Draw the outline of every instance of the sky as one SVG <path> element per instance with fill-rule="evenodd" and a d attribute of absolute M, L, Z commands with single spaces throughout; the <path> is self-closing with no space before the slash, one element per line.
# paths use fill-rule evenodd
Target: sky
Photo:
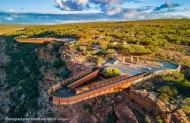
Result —
<path fill-rule="evenodd" d="M 27 23 L 24 20 L 28 21 L 37 18 L 40 20 L 39 17 L 47 16 L 46 13 L 49 16 L 52 16 L 48 23 L 53 23 L 58 20 L 63 22 L 64 21 L 79 21 L 81 22 L 86 20 L 93 21 L 97 21 L 106 20 L 110 21 L 121 20 L 145 20 L 150 19 L 173 18 L 190 18 L 190 0 L 167 0 L 169 1 L 163 0 L 0 0 L 0 23 L 18 23 L 19 18 L 23 20 L 21 23 Z M 64 16 L 65 15 L 70 15 L 65 18 L 60 16 Z M 96 18 L 91 19 L 90 17 L 96 16 Z M 31 18 L 27 20 L 27 19 L 26 17 Z M 56 17 L 52 15 L 56 15 Z M 51 18 L 54 17 L 54 19 Z"/>

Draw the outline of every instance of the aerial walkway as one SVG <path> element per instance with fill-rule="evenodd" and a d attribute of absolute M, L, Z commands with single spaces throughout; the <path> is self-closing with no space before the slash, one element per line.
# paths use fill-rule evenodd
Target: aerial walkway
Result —
<path fill-rule="evenodd" d="M 91 68 L 87 70 L 79 73 L 80 74 L 74 75 L 74 76 L 69 78 L 65 80 L 61 83 L 63 87 L 64 86 L 68 86 L 71 87 L 77 85 L 75 84 L 79 85 L 79 83 L 83 83 L 84 81 L 84 77 L 88 78 L 86 77 L 88 77 L 89 81 L 91 79 L 96 75 L 97 77 L 97 72 L 99 72 L 99 68 Z"/>
<path fill-rule="evenodd" d="M 93 83 L 79 88 L 75 89 L 77 95 L 78 94 L 83 93 L 87 91 L 102 87 L 109 84 L 123 80 L 129 78 L 129 75 L 122 75 L 124 76 L 120 76 L 108 79 L 101 81 L 93 82 Z"/>
<path fill-rule="evenodd" d="M 52 42 L 68 43 L 70 43 L 71 44 L 76 42 L 78 40 L 74 38 L 24 38 L 22 39 L 16 39 L 17 42 L 22 43 L 31 43 L 40 44 Z"/>
<path fill-rule="evenodd" d="M 98 76 L 100 71 L 100 69 L 96 69 L 96 70 L 88 74 L 82 78 L 77 80 L 76 81 L 72 83 L 67 86 L 68 87 L 72 89 L 73 89 L 82 84 L 89 81 L 90 80 Z"/>
<path fill-rule="evenodd" d="M 142 79 L 148 76 L 149 75 L 151 74 L 149 73 L 143 73 L 132 77 L 126 78 L 121 77 L 121 79 L 118 78 L 118 82 L 117 79 L 109 84 L 103 85 L 98 87 L 98 86 L 94 88 L 91 90 L 89 90 L 83 93 L 77 94 L 67 97 L 59 97 L 52 95 L 50 95 L 50 98 L 54 104 L 71 104 L 86 100 L 91 98 L 106 94 L 116 92 L 121 91 L 126 88 L 130 87 L 133 83 L 134 82 L 138 80 Z"/>
<path fill-rule="evenodd" d="M 54 92 L 59 89 L 64 88 L 72 89 L 77 86 L 78 86 L 83 83 L 96 77 L 97 76 L 98 76 L 100 69 L 100 68 L 95 67 L 93 68 L 87 69 L 86 71 L 80 72 L 80 73 L 73 76 L 61 82 L 59 82 L 48 89 L 48 93 L 50 96 L 52 92 Z M 69 86 L 70 88 L 67 87 Z"/>
<path fill-rule="evenodd" d="M 50 88 L 49 88 L 48 92 L 50 99 L 55 104 L 59 105 L 68 104 L 72 104 L 83 101 L 88 99 L 106 94 L 122 91 L 123 89 L 127 88 L 136 83 L 158 75 L 169 73 L 176 71 L 180 71 L 181 69 L 181 65 L 178 65 L 170 63 L 162 63 L 161 67 L 154 68 L 147 72 L 143 72 L 139 74 L 132 76 L 125 75 L 112 78 L 105 80 L 93 82 L 93 83 L 85 85 L 81 87 L 80 85 L 86 84 L 90 80 L 98 76 L 101 68 L 92 68 L 78 74 L 62 82 L 60 82 Z"/>

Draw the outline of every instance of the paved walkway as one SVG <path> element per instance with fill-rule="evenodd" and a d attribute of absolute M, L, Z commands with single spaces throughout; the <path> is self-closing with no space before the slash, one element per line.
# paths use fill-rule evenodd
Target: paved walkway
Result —
<path fill-rule="evenodd" d="M 149 72 L 148 69 L 138 68 L 132 67 L 128 65 L 120 63 L 114 65 L 114 64 L 107 63 L 102 67 L 105 67 L 118 68 L 121 72 L 122 75 L 128 74 L 128 75 L 132 76 L 145 72 Z"/>

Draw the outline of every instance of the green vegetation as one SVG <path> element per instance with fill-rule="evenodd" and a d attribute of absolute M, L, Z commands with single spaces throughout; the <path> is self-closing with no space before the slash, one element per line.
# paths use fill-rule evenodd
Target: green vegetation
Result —
<path fill-rule="evenodd" d="M 96 58 L 100 56 L 106 59 L 108 58 L 112 58 L 114 53 L 109 51 L 110 49 L 118 52 L 119 53 L 124 55 L 130 53 L 152 53 L 148 56 L 150 56 L 152 60 L 167 61 L 179 62 L 180 63 L 186 65 L 190 67 L 190 60 L 184 55 L 187 55 L 189 51 L 185 46 L 190 45 L 190 37 L 188 36 L 190 32 L 190 23 L 189 19 L 173 19 L 171 20 L 160 20 L 142 21 L 120 22 L 114 22 L 92 23 L 68 24 L 60 25 L 56 25 L 32 26 L 28 26 L 25 30 L 19 31 L 13 34 L 18 36 L 16 38 L 31 37 L 70 37 L 77 38 L 78 42 L 74 45 L 64 46 L 70 49 L 80 51 L 87 59 L 92 61 L 96 60 Z M 170 56 L 170 51 L 178 52 L 182 54 L 179 59 L 175 59 Z M 95 50 L 93 47 L 95 44 L 101 48 L 99 50 Z M 101 39 L 95 38 L 99 36 L 105 37 Z"/>
<path fill-rule="evenodd" d="M 146 116 L 145 119 L 146 123 L 152 123 L 152 121 L 150 117 L 148 116 Z"/>
<path fill-rule="evenodd" d="M 25 29 L 26 26 L 20 25 L 1 25 L 0 23 L 0 35 L 9 34 L 15 32 L 19 30 L 21 30 Z"/>
<path fill-rule="evenodd" d="M 163 80 L 171 85 L 172 83 L 172 86 L 176 87 L 177 89 L 180 93 L 181 94 L 185 95 L 190 96 L 190 83 L 189 81 L 185 79 L 184 74 L 178 72 L 174 72 L 171 74 L 165 75 L 163 76 Z"/>
<path fill-rule="evenodd" d="M 120 70 L 116 68 L 106 68 L 104 71 L 104 75 L 108 77 L 113 77 L 121 75 L 120 74 Z"/>
<path fill-rule="evenodd" d="M 48 37 L 52 36 L 59 37 L 67 36 L 72 37 L 78 37 L 75 35 L 80 34 L 85 34 L 89 33 L 93 35 L 105 35 L 105 38 L 100 43 L 104 43 L 111 41 L 110 37 L 113 37 L 119 39 L 119 42 L 127 41 L 126 42 L 131 44 L 152 45 L 160 46 L 169 45 L 166 43 L 181 44 L 190 44 L 188 35 L 189 31 L 189 19 L 179 19 L 173 20 L 175 19 L 171 20 L 160 20 L 146 21 L 124 22 L 113 22 L 97 23 L 71 24 L 47 26 L 32 26 L 28 28 L 24 31 L 19 32 L 20 36 L 25 36 L 29 37 L 33 36 L 40 37 L 38 36 Z M 85 35 L 84 37 L 85 39 L 89 39 L 93 40 L 90 35 Z"/>
<path fill-rule="evenodd" d="M 116 123 L 117 121 L 117 117 L 115 113 L 112 113 L 108 114 L 107 119 L 106 117 L 104 123 Z"/>
<path fill-rule="evenodd" d="M 189 80 L 190 82 L 190 69 L 186 69 L 184 72 L 185 78 Z"/>
<path fill-rule="evenodd" d="M 190 23 L 189 19 L 178 19 L 174 20 L 158 20 L 146 21 L 124 22 L 87 23 L 73 24 L 55 25 L 33 26 L 8 26 L 0 25 L 0 34 L 13 33 L 2 37 L 6 40 L 6 54 L 10 59 L 5 68 L 8 77 L 6 79 L 6 87 L 0 89 L 10 90 L 14 87 L 21 87 L 11 92 L 9 96 L 12 104 L 10 104 L 9 117 L 23 117 L 26 112 L 30 110 L 36 110 L 38 107 L 37 103 L 39 95 L 39 88 L 38 84 L 43 77 L 39 69 L 43 65 L 48 65 L 47 69 L 56 68 L 56 77 L 66 77 L 64 70 L 60 72 L 60 68 L 63 68 L 65 64 L 61 59 L 61 54 L 59 51 L 61 44 L 54 44 L 50 54 L 54 57 L 52 65 L 49 61 L 45 62 L 39 59 L 38 48 L 45 46 L 46 45 L 24 44 L 18 44 L 15 40 L 15 38 L 40 37 L 54 37 L 58 38 L 67 37 L 77 38 L 78 40 L 76 44 L 64 44 L 64 48 L 67 49 L 74 54 L 84 57 L 83 59 L 101 64 L 102 62 L 115 57 L 115 54 L 123 55 L 127 55 L 130 53 L 136 53 L 149 54 L 148 56 L 149 60 L 177 62 L 185 66 L 187 70 L 183 71 L 184 73 L 175 72 L 158 78 L 154 84 L 154 91 L 158 93 L 160 99 L 169 101 L 173 98 L 177 100 L 177 95 L 182 96 L 183 100 L 182 107 L 185 112 L 189 113 L 190 80 L 190 60 L 188 55 L 190 54 L 189 48 L 190 44 Z M 104 71 L 105 76 L 110 77 L 119 76 L 121 72 L 118 69 L 108 68 Z M 92 107 L 88 104 L 84 104 L 83 108 L 92 114 Z M 115 121 L 115 119 L 111 113 L 108 117 L 108 122 Z M 162 123 L 163 121 L 159 116 L 156 121 Z M 96 37 L 103 36 L 104 38 L 100 39 Z M 25 98 L 20 101 L 21 97 Z M 24 30 L 20 30 L 20 29 L 27 28 Z M 19 29 L 20 31 L 14 32 Z M 99 46 L 97 48 L 93 46 Z"/>
<path fill-rule="evenodd" d="M 151 53 L 151 50 L 145 47 L 146 46 L 136 45 L 132 45 L 124 44 L 121 44 L 117 45 L 112 45 L 114 46 L 110 45 L 110 48 L 112 48 L 116 50 L 117 52 L 118 50 L 118 53 L 125 55 L 127 55 L 129 53 Z"/>
<path fill-rule="evenodd" d="M 177 106 L 182 108 L 185 113 L 186 113 L 188 117 L 190 113 L 190 83 L 184 75 L 183 73 L 177 72 L 172 72 L 174 73 L 163 75 L 165 76 L 160 77 L 160 76 L 153 81 L 154 86 L 155 90 L 155 93 L 156 91 L 160 100 L 167 101 Z"/>
<path fill-rule="evenodd" d="M 158 87 L 157 92 L 160 93 L 167 94 L 167 95 L 175 97 L 178 93 L 176 88 L 167 86 L 163 86 L 159 88 Z"/>
<path fill-rule="evenodd" d="M 59 68 L 63 67 L 64 65 L 63 61 L 60 59 L 56 59 L 53 64 L 54 67 L 58 69 Z"/>
<path fill-rule="evenodd" d="M 102 64 L 104 60 L 103 59 L 102 57 L 98 57 L 97 60 L 97 64 Z"/>
<path fill-rule="evenodd" d="M 92 108 L 92 106 L 88 104 L 84 103 L 86 104 L 83 104 L 83 108 L 84 110 L 88 110 L 88 111 L 91 115 L 93 113 Z"/>
<path fill-rule="evenodd" d="M 19 44 L 13 39 L 15 38 L 11 36 L 7 36 L 3 38 L 5 38 L 7 44 L 5 50 L 6 55 L 10 58 L 10 62 L 8 62 L 4 68 L 8 77 L 6 78 L 5 83 L 7 85 L 6 88 L 2 88 L 0 89 L 11 90 L 15 92 L 10 93 L 9 98 L 11 102 L 10 107 L 8 114 L 9 117 L 24 117 L 25 113 L 29 110 L 33 110 L 37 108 L 38 108 L 38 103 L 37 103 L 39 95 L 38 86 L 39 86 L 39 82 L 42 78 L 42 76 L 39 70 L 41 63 L 38 59 L 38 55 L 35 51 L 35 49 L 39 47 L 39 46 L 32 44 Z M 23 97 L 22 101 L 20 99 Z"/>
<path fill-rule="evenodd" d="M 183 100 L 182 105 L 182 109 L 188 114 L 190 114 L 190 98 L 187 98 Z"/>
<path fill-rule="evenodd" d="M 172 82 L 176 82 L 184 80 L 184 74 L 178 72 L 174 72 L 171 74 L 163 76 L 163 80 L 165 81 Z"/>
<path fill-rule="evenodd" d="M 9 117 L 20 118 L 20 117 L 24 117 L 27 112 L 32 112 L 31 116 L 36 117 L 37 110 L 41 109 L 40 108 L 38 104 L 39 93 L 39 83 L 43 80 L 43 76 L 41 72 L 40 73 L 40 68 L 42 68 L 42 66 L 46 66 L 45 67 L 43 71 L 46 72 L 46 69 L 53 69 L 53 66 L 57 68 L 64 66 L 64 61 L 63 63 L 60 59 L 60 55 L 53 55 L 56 57 L 53 65 L 50 62 L 39 59 L 39 53 L 40 49 L 47 46 L 47 44 L 40 45 L 34 44 L 21 44 L 16 42 L 15 40 L 15 36 L 5 35 L 7 36 L 1 36 L 1 38 L 5 40 L 6 45 L 4 52 L 8 59 L 8 62 L 2 67 L 5 71 L 7 76 L 5 82 L 4 80 L 4 84 L 1 83 L 0 88 L 2 91 L 9 92 L 10 90 L 10 94 L 8 96 L 10 104 L 9 105 L 10 109 L 8 111 L 6 115 Z M 63 78 L 68 77 L 67 69 L 62 69 L 64 70 L 60 71 L 60 76 Z M 52 53 L 58 53 L 59 49 L 57 45 L 53 45 L 52 52 Z"/>
<path fill-rule="evenodd" d="M 165 86 L 163 86 L 159 88 L 156 90 L 160 95 L 159 98 L 162 100 L 168 100 L 170 96 L 172 97 L 176 97 L 178 93 L 177 89 L 173 87 Z"/>
<path fill-rule="evenodd" d="M 164 123 L 164 121 L 161 117 L 157 117 L 156 119 L 158 123 Z"/>

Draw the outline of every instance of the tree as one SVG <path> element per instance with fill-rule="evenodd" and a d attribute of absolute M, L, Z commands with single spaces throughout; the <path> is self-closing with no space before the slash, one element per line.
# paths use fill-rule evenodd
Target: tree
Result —
<path fill-rule="evenodd" d="M 146 123 L 152 123 L 152 121 L 150 117 L 148 116 L 146 116 L 145 119 Z"/>
<path fill-rule="evenodd" d="M 85 104 L 87 103 L 83 104 L 83 108 L 84 110 L 88 110 L 88 111 L 91 115 L 93 113 L 92 106 L 89 104 Z"/>
<path fill-rule="evenodd" d="M 83 52 L 87 50 L 87 47 L 85 46 L 79 46 L 79 50 Z"/>
<path fill-rule="evenodd" d="M 183 74 L 179 72 L 174 72 L 171 74 L 163 76 L 163 80 L 166 81 L 170 81 L 174 82 L 181 81 L 184 79 L 184 74 Z"/>
<path fill-rule="evenodd" d="M 160 123 L 164 123 L 163 119 L 159 116 L 157 117 L 156 118 L 157 122 Z"/>
<path fill-rule="evenodd" d="M 182 109 L 183 109 L 185 113 L 190 114 L 190 98 L 187 98 L 183 100 L 182 105 Z"/>
<path fill-rule="evenodd" d="M 155 91 L 158 92 L 160 94 L 159 98 L 161 98 L 163 100 L 168 100 L 169 96 L 175 97 L 178 93 L 177 89 L 173 87 L 165 86 L 163 86 L 159 88 Z"/>
<path fill-rule="evenodd" d="M 60 68 L 65 64 L 60 60 L 62 59 L 56 59 L 53 64 L 54 67 L 56 68 Z"/>
<path fill-rule="evenodd" d="M 184 80 L 180 81 L 176 83 L 177 85 L 177 87 L 180 92 L 180 93 L 185 94 L 185 95 L 190 96 L 190 82 L 187 80 Z"/>
<path fill-rule="evenodd" d="M 102 64 L 103 62 L 103 58 L 102 57 L 98 57 L 97 60 L 97 64 Z"/>
<path fill-rule="evenodd" d="M 169 96 L 167 94 L 163 93 L 159 95 L 159 99 L 163 101 L 168 101 L 169 100 Z"/>

